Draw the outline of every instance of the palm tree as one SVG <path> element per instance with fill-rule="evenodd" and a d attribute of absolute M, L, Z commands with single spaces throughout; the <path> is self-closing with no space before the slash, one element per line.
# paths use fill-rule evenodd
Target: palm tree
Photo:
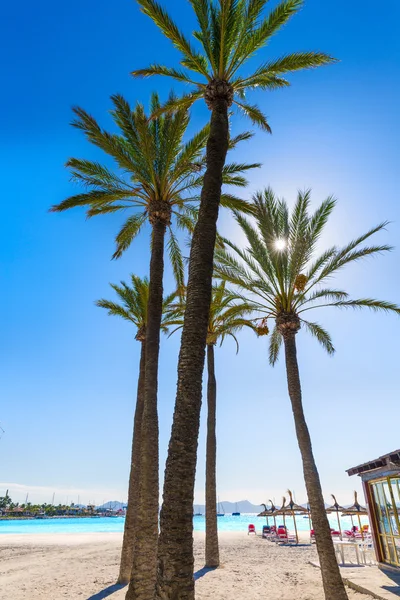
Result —
<path fill-rule="evenodd" d="M 111 284 L 119 299 L 120 303 L 103 299 L 97 301 L 96 305 L 107 310 L 109 315 L 119 317 L 133 324 L 136 328 L 135 339 L 141 343 L 141 347 L 136 405 L 134 420 L 130 471 L 128 491 L 128 504 L 126 516 L 118 582 L 123 583 L 128 583 L 130 579 L 133 560 L 135 534 L 137 530 L 137 519 L 139 503 L 140 460 L 141 446 L 141 428 L 144 404 L 146 333 L 149 290 L 149 279 L 131 275 L 131 286 L 122 281 L 120 285 Z M 165 298 L 163 302 L 163 316 L 161 324 L 161 330 L 167 333 L 168 321 L 166 314 L 170 309 L 171 303 L 176 297 L 176 292 Z"/>
<path fill-rule="evenodd" d="M 346 265 L 370 256 L 391 250 L 387 245 L 376 245 L 361 246 L 365 241 L 385 227 L 386 223 L 381 224 L 352 241 L 342 248 L 332 247 L 315 257 L 316 247 L 336 201 L 331 197 L 324 201 L 314 214 L 309 213 L 310 192 L 300 193 L 290 217 L 285 200 L 278 200 L 269 188 L 262 193 L 257 193 L 254 198 L 256 225 L 251 224 L 247 219 L 237 214 L 236 218 L 245 235 L 248 247 L 244 250 L 228 240 L 224 241 L 235 253 L 230 253 L 226 250 L 217 250 L 216 267 L 219 276 L 248 292 L 244 297 L 262 317 L 259 327 L 267 334 L 269 320 L 275 323 L 270 339 L 269 359 L 272 366 L 276 363 L 282 342 L 284 346 L 288 387 L 294 418 L 297 438 L 302 458 L 305 483 L 310 504 L 326 599 L 341 600 L 347 598 L 336 560 L 318 472 L 313 453 L 310 436 L 303 409 L 296 344 L 296 336 L 302 327 L 317 340 L 330 355 L 334 350 L 330 335 L 321 325 L 306 318 L 308 311 L 325 307 L 350 308 L 369 308 L 373 310 L 400 313 L 400 308 L 392 303 L 368 298 L 351 299 L 346 291 L 326 286 L 331 278 Z"/>
<path fill-rule="evenodd" d="M 237 332 L 244 327 L 249 327 L 256 331 L 253 321 L 246 318 L 246 314 L 253 312 L 253 307 L 242 300 L 238 303 L 238 296 L 225 288 L 227 284 L 223 281 L 218 284 L 214 285 L 210 310 L 206 347 L 207 351 L 207 370 L 208 374 L 207 395 L 207 430 L 206 453 L 206 481 L 205 485 L 206 507 L 206 530 L 205 553 L 205 567 L 219 567 L 219 555 L 217 515 L 216 456 L 217 452 L 216 429 L 216 415 L 217 387 L 215 371 L 215 360 L 214 349 L 219 340 L 221 346 L 226 337 L 232 337 L 235 341 L 238 353 L 239 345 L 236 336 Z M 172 312 L 166 315 L 171 326 L 176 325 L 178 330 L 183 324 L 185 305 L 181 300 L 177 305 L 171 305 Z"/>
<path fill-rule="evenodd" d="M 139 233 L 147 220 L 151 226 L 151 248 L 148 319 L 146 333 L 145 400 L 142 424 L 142 438 L 139 521 L 138 532 L 135 541 L 137 548 L 133 555 L 132 582 L 128 593 L 131 598 L 148 600 L 154 588 L 158 531 L 158 475 L 159 471 L 157 395 L 160 328 L 162 311 L 165 236 L 168 231 L 168 249 L 178 289 L 183 285 L 184 266 L 174 227 L 190 228 L 192 220 L 197 217 L 196 202 L 200 199 L 194 195 L 203 182 L 204 150 L 210 127 L 205 127 L 185 144 L 183 140 L 189 124 L 189 109 L 183 107 L 174 114 L 161 115 L 151 120 L 139 102 L 133 111 L 128 103 L 121 95 L 113 95 L 111 115 L 120 133 L 116 134 L 102 129 L 95 119 L 81 108 L 73 108 L 76 116 L 73 126 L 83 131 L 88 140 L 112 158 L 116 165 L 115 171 L 95 161 L 72 158 L 67 162 L 73 180 L 89 188 L 85 192 L 73 196 L 53 207 L 51 211 L 61 211 L 80 206 L 88 206 L 87 217 L 129 210 L 132 211 L 116 237 L 116 250 L 113 257 L 119 258 Z M 233 164 L 224 166 L 223 183 L 243 187 L 248 183 L 241 173 L 259 165 Z M 247 203 L 228 193 L 223 196 L 223 206 L 245 211 L 249 210 Z M 153 94 L 151 101 L 151 116 L 160 109 L 159 95 Z M 230 140 L 231 149 L 240 141 L 251 138 L 251 134 L 244 133 Z M 171 94 L 170 103 L 175 98 Z"/>
<path fill-rule="evenodd" d="M 207 145 L 207 164 L 201 196 L 201 207 L 191 249 L 187 296 L 187 307 L 182 335 L 178 372 L 178 383 L 175 412 L 166 468 L 160 528 L 157 598 L 184 596 L 191 600 L 194 594 L 193 567 L 192 511 L 201 395 L 209 309 L 212 292 L 213 257 L 216 235 L 216 226 L 221 195 L 222 175 L 228 150 L 229 132 L 228 111 L 233 104 L 265 131 L 271 131 L 267 120 L 259 108 L 245 101 L 246 92 L 257 88 L 268 90 L 289 86 L 284 74 L 331 63 L 334 59 L 321 52 L 297 52 L 264 62 L 250 73 L 244 73 L 244 68 L 257 51 L 263 48 L 303 5 L 303 0 L 284 0 L 268 14 L 263 13 L 268 0 L 190 0 L 199 28 L 193 35 L 200 49 L 196 48 L 156 0 L 138 0 L 141 10 L 150 17 L 181 54 L 181 68 L 173 68 L 158 64 L 135 70 L 132 75 L 139 77 L 158 75 L 167 76 L 190 85 L 192 89 L 182 97 L 170 99 L 160 110 L 168 112 L 189 107 L 197 100 L 203 98 L 211 112 L 210 127 Z"/>

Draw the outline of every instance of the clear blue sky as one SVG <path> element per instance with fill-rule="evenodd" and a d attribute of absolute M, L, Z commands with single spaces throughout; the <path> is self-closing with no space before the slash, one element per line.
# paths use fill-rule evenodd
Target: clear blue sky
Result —
<path fill-rule="evenodd" d="M 2 169 L 0 336 L 0 422 L 6 431 L 0 442 L 0 493 L 8 482 L 16 499 L 22 501 L 29 488 L 32 500 L 50 501 L 54 490 L 58 501 L 80 497 L 82 502 L 125 498 L 139 350 L 128 324 L 110 318 L 93 304 L 95 298 L 111 297 L 108 284 L 126 278 L 130 272 L 147 274 L 149 238 L 145 232 L 119 262 L 109 261 L 121 217 L 100 218 L 87 222 L 81 210 L 55 215 L 46 210 L 75 190 L 63 165 L 69 156 L 96 158 L 100 157 L 70 125 L 72 105 L 78 104 L 109 125 L 110 94 L 121 92 L 131 101 L 147 102 L 151 91 L 156 87 L 165 98 L 171 86 L 167 79 L 133 80 L 128 73 L 153 61 L 176 65 L 177 54 L 132 0 L 55 3 L 45 0 L 34 4 L 23 0 L 3 6 L 0 41 L 2 57 L 1 132 L 0 162 Z M 333 192 L 340 201 L 327 234 L 326 244 L 343 243 L 385 218 L 393 222 L 378 240 L 398 246 L 392 254 L 348 270 L 339 281 L 356 295 L 372 295 L 400 302 L 399 263 L 400 229 L 398 149 L 399 132 L 399 3 L 389 0 L 383 13 L 375 1 L 308 0 L 305 7 L 259 56 L 260 60 L 294 50 L 321 49 L 341 59 L 340 64 L 291 77 L 292 89 L 253 95 L 270 119 L 274 136 L 261 134 L 237 152 L 237 158 L 264 162 L 245 194 L 268 184 L 292 202 L 298 188 L 313 187 L 315 203 Z M 336 358 L 327 358 L 313 340 L 299 334 L 299 352 L 305 405 L 326 497 L 336 491 L 340 502 L 350 502 L 356 478 L 348 479 L 344 469 L 399 447 L 398 319 L 391 317 L 326 311 L 318 317 L 332 333 L 337 350 Z M 221 500 L 278 498 L 290 485 L 299 501 L 306 499 L 282 363 L 273 371 L 267 364 L 267 342 L 243 333 L 239 356 L 230 342 L 217 351 L 218 393 L 218 489 Z M 170 430 L 176 382 L 176 366 L 179 338 L 162 341 L 159 402 L 162 474 Z M 164 2 L 188 33 L 193 25 L 189 4 L 184 0 Z M 204 480 L 204 413 L 195 500 L 202 501 Z M 193 112 L 193 132 L 206 121 L 208 111 L 199 105 Z M 224 233 L 238 235 L 226 215 L 220 221 Z M 235 117 L 235 131 L 249 125 Z M 168 272 L 166 290 L 173 285 Z"/>

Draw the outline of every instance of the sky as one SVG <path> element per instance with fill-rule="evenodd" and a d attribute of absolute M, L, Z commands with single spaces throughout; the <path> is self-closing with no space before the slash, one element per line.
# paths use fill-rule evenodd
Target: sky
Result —
<path fill-rule="evenodd" d="M 2 57 L 1 132 L 2 203 L 0 246 L 0 425 L 5 431 L 0 440 L 0 496 L 8 489 L 16 501 L 49 502 L 82 501 L 126 500 L 133 415 L 140 349 L 133 329 L 93 305 L 96 298 L 114 298 L 109 283 L 126 279 L 130 273 L 146 276 L 149 262 L 149 237 L 147 229 L 119 261 L 110 261 L 122 216 L 106 216 L 87 221 L 81 209 L 51 215 L 49 207 L 77 191 L 63 165 L 70 156 L 100 160 L 103 156 L 70 126 L 72 105 L 82 106 L 107 127 L 111 127 L 109 95 L 122 92 L 130 102 L 147 103 L 155 88 L 165 100 L 172 86 L 179 93 L 184 88 L 165 79 L 134 80 L 129 72 L 157 61 L 176 67 L 178 54 L 132 0 L 50 2 L 21 0 L 3 6 L 0 42 Z M 250 97 L 268 116 L 274 134 L 259 133 L 236 151 L 235 160 L 264 163 L 262 168 L 252 174 L 243 198 L 269 185 L 292 205 L 298 189 L 313 188 L 313 207 L 333 193 L 339 201 L 325 234 L 323 245 L 343 244 L 383 220 L 391 221 L 386 230 L 375 237 L 377 242 L 396 246 L 392 253 L 346 269 L 334 282 L 356 296 L 373 296 L 399 302 L 400 217 L 398 164 L 400 68 L 399 3 L 388 0 L 383 14 L 372 0 L 307 0 L 304 8 L 252 62 L 252 66 L 290 51 L 323 50 L 341 60 L 335 65 L 289 77 L 293 87 L 275 92 L 257 92 Z M 340 503 L 352 503 L 352 490 L 361 488 L 357 477 L 349 478 L 344 470 L 399 447 L 398 319 L 394 316 L 326 310 L 315 316 L 331 333 L 338 353 L 331 359 L 302 331 L 297 340 L 305 410 L 325 496 L 335 492 Z M 218 494 L 222 500 L 278 501 L 289 486 L 299 502 L 306 498 L 282 358 L 274 370 L 267 363 L 267 340 L 243 331 L 238 356 L 229 340 L 215 352 L 218 383 Z M 162 480 L 175 400 L 178 334 L 161 343 L 159 390 L 160 442 L 160 476 Z M 195 26 L 187 0 L 163 1 L 179 24 L 189 35 Z M 204 500 L 205 412 L 203 407 L 199 445 L 195 503 Z M 210 117 L 206 108 L 200 104 L 193 109 L 190 131 L 194 134 Z M 240 242 L 240 235 L 230 216 L 221 212 L 220 231 Z M 236 133 L 252 126 L 236 114 L 232 127 Z M 165 291 L 173 289 L 172 275 L 167 268 Z"/>

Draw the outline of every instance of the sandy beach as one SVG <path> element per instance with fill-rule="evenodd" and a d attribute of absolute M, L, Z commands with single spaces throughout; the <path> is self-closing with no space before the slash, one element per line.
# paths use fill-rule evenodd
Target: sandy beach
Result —
<path fill-rule="evenodd" d="M 124 600 L 126 589 L 119 589 L 114 585 L 117 577 L 121 539 L 121 534 L 93 533 L 95 534 L 0 535 L 0 600 L 62 600 L 66 599 L 99 600 L 106 598 L 113 600 Z M 220 569 L 210 572 L 204 572 L 204 533 L 195 533 L 196 577 L 196 600 L 294 600 L 322 600 L 322 589 L 319 570 L 307 563 L 316 557 L 315 547 L 306 546 L 292 547 L 282 547 L 245 533 L 220 533 L 220 541 L 222 565 Z M 369 600 L 369 597 L 349 590 L 349 599 L 354 600 Z"/>

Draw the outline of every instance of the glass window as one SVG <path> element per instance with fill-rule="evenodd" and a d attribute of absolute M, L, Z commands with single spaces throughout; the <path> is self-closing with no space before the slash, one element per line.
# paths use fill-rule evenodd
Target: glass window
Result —
<path fill-rule="evenodd" d="M 374 509 L 378 526 L 378 530 L 381 549 L 383 554 L 382 559 L 386 562 L 395 566 L 400 566 L 400 523 L 399 519 L 400 509 L 400 477 L 389 478 L 389 477 L 380 481 L 372 482 L 370 484 L 373 499 Z"/>

